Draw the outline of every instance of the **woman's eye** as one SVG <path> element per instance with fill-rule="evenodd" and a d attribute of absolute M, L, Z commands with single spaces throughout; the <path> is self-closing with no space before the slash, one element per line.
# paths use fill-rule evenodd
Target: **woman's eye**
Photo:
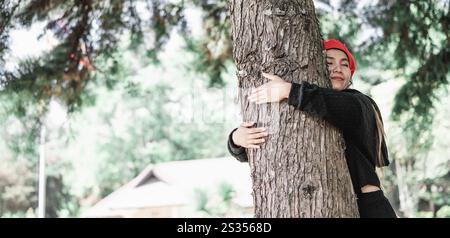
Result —
<path fill-rule="evenodd" d="M 342 64 L 342 66 L 346 67 L 350 67 L 349 66 L 348 64 Z"/>
<path fill-rule="evenodd" d="M 332 65 L 332 63 L 331 62 L 327 62 L 327 65 Z"/>

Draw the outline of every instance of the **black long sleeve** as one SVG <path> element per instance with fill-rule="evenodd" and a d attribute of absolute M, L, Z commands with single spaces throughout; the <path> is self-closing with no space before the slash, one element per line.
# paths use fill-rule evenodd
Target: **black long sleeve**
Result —
<path fill-rule="evenodd" d="M 228 149 L 229 153 L 239 161 L 242 162 L 248 162 L 248 159 L 246 151 L 244 147 L 241 147 L 235 144 L 234 143 L 232 139 L 232 134 L 239 128 L 234 128 L 236 129 L 232 130 L 228 137 Z"/>
<path fill-rule="evenodd" d="M 293 106 L 297 109 L 319 117 L 327 121 L 345 132 L 352 132 L 356 128 L 360 126 L 362 122 L 363 109 L 359 99 L 355 94 L 355 93 L 343 91 L 336 91 L 331 89 L 323 88 L 313 84 L 303 81 L 301 84 L 293 83 L 288 100 L 288 104 Z"/>

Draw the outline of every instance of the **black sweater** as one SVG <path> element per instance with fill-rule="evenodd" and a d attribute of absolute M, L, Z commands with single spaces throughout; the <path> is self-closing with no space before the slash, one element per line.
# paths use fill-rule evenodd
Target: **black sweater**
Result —
<path fill-rule="evenodd" d="M 380 186 L 380 182 L 375 170 L 379 163 L 376 163 L 378 139 L 374 108 L 380 113 L 376 103 L 369 97 L 356 90 L 348 89 L 341 91 L 337 91 L 330 89 L 322 88 L 304 81 L 301 84 L 293 83 L 287 103 L 297 109 L 319 117 L 327 121 L 342 131 L 345 144 L 345 155 L 354 189 L 357 194 L 361 193 L 361 187 L 368 185 Z M 246 149 L 235 145 L 232 140 L 232 134 L 237 128 L 230 133 L 228 140 L 228 150 L 235 158 L 242 162 L 248 162 Z M 389 165 L 388 155 L 384 137 L 382 143 L 382 158 L 385 166 Z"/>

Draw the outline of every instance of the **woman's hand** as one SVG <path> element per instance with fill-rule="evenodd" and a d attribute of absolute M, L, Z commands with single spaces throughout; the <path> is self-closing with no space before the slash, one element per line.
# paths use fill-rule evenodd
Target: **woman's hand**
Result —
<path fill-rule="evenodd" d="M 264 138 L 268 136 L 268 134 L 266 130 L 266 128 L 251 128 L 251 125 L 252 127 L 254 123 L 250 122 L 243 122 L 237 130 L 233 132 L 232 137 L 234 144 L 242 147 L 259 149 L 260 148 L 259 144 L 261 144 L 265 142 Z"/>
<path fill-rule="evenodd" d="M 270 74 L 262 73 L 263 76 L 271 80 L 270 82 L 266 83 L 259 87 L 253 90 L 251 94 L 248 99 L 251 102 L 258 104 L 274 102 L 278 102 L 288 98 L 292 85 L 291 83 L 285 81 L 278 76 Z"/>

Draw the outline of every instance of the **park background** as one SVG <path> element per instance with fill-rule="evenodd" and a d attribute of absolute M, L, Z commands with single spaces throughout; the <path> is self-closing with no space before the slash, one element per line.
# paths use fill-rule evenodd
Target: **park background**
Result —
<path fill-rule="evenodd" d="M 67 1 L 49 0 L 1 0 L 0 8 L 0 217 L 206 217 L 253 216 L 247 166 L 231 159 L 226 147 L 229 132 L 241 122 L 237 97 L 238 87 L 232 55 L 227 1 L 189 0 L 156 1 L 152 0 Z M 450 53 L 450 0 L 388 1 L 314 0 L 324 38 L 336 38 L 344 42 L 355 54 L 357 69 L 352 86 L 375 99 L 384 119 L 391 165 L 383 170 L 383 188 L 398 214 L 403 217 L 450 217 L 450 99 L 448 92 Z M 38 183 L 45 176 L 46 184 Z"/>

